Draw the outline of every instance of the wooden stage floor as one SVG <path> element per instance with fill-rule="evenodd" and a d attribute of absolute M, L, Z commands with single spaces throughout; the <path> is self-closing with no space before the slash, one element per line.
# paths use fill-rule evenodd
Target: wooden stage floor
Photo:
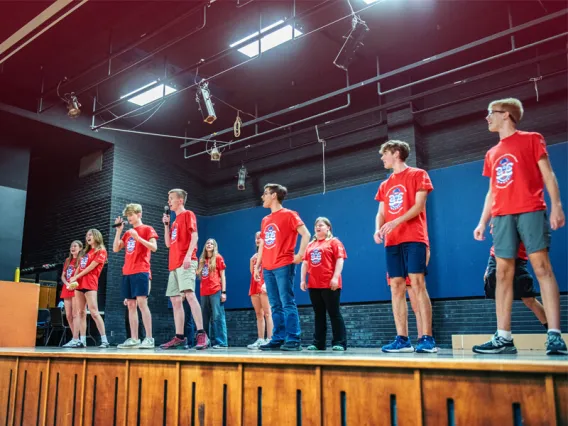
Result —
<path fill-rule="evenodd" d="M 514 356 L 478 355 L 468 351 L 441 350 L 438 354 L 382 354 L 379 349 L 350 349 L 346 352 L 261 352 L 239 348 L 199 351 L 126 350 L 89 348 L 77 349 L 47 348 L 0 348 L 0 425 L 19 425 L 287 425 L 435 425 L 500 426 L 568 424 L 568 356 L 556 357 L 545 356 L 544 351 L 521 351 Z"/>

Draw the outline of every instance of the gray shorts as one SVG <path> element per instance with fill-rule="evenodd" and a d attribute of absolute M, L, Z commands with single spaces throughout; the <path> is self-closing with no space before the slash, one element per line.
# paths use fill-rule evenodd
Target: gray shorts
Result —
<path fill-rule="evenodd" d="M 196 282 L 196 273 L 198 262 L 192 260 L 189 268 L 185 270 L 182 266 L 173 271 L 170 271 L 167 287 L 166 295 L 167 297 L 180 296 L 186 291 L 191 291 L 195 292 Z"/>
<path fill-rule="evenodd" d="M 516 259 L 521 240 L 524 244 L 528 255 L 549 248 L 550 244 L 550 228 L 546 210 L 503 216 L 497 216 L 492 219 L 493 229 L 493 238 L 496 257 L 507 259 Z"/>

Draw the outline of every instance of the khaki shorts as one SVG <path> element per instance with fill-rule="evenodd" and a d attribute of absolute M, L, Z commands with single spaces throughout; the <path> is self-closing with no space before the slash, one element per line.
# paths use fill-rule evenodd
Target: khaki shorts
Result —
<path fill-rule="evenodd" d="M 166 294 L 167 297 L 179 296 L 186 291 L 191 291 L 195 292 L 196 280 L 196 273 L 198 262 L 196 261 L 191 261 L 190 267 L 186 270 L 182 266 L 173 271 L 170 271 Z"/>

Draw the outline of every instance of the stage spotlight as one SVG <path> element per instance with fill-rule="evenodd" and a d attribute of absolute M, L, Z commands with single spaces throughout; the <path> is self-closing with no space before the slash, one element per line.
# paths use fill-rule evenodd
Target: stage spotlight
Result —
<path fill-rule="evenodd" d="M 68 112 L 68 116 L 72 118 L 76 118 L 80 116 L 81 112 L 80 107 L 82 106 L 81 105 L 78 100 L 74 93 L 70 93 L 66 98 Z"/>
<path fill-rule="evenodd" d="M 214 146 L 209 153 L 211 158 L 211 161 L 219 162 L 221 158 L 221 151 L 215 146 Z"/>
<path fill-rule="evenodd" d="M 207 112 L 207 116 L 203 121 L 211 125 L 217 118 L 211 98 L 210 90 L 208 88 L 208 82 L 203 82 L 199 84 L 198 93 L 204 101 Z"/>
<path fill-rule="evenodd" d="M 246 189 L 246 183 L 247 171 L 246 166 L 242 165 L 238 172 L 238 190 L 242 191 Z"/>
<path fill-rule="evenodd" d="M 333 64 L 342 69 L 347 70 L 354 58 L 356 52 L 363 44 L 362 42 L 369 31 L 369 29 L 365 22 L 361 20 L 358 16 L 354 15 L 352 21 L 352 28 L 350 32 L 346 37 L 345 41 Z"/>

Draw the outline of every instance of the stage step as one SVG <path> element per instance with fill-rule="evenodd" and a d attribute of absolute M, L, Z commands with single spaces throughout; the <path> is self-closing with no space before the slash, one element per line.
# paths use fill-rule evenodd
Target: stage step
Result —
<path fill-rule="evenodd" d="M 513 336 L 515 345 L 518 350 L 538 350 L 545 351 L 545 344 L 547 337 L 546 333 L 540 333 L 538 334 L 514 334 Z M 476 334 L 474 335 L 452 335 L 452 349 L 463 350 L 471 350 L 474 345 L 478 345 L 488 341 L 492 338 L 492 335 L 487 334 Z M 565 333 L 561 335 L 565 341 L 568 341 L 568 334 Z"/>

